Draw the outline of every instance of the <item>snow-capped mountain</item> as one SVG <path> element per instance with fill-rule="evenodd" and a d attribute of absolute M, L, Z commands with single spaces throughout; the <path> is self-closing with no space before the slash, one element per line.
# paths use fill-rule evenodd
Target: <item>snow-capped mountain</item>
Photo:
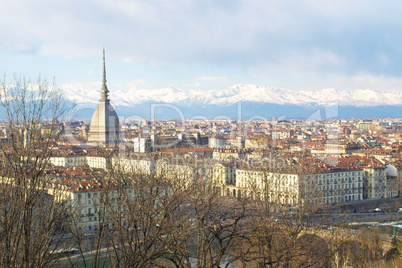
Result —
<path fill-rule="evenodd" d="M 139 104 L 149 102 L 178 104 L 185 105 L 192 105 L 196 104 L 225 106 L 234 104 L 242 101 L 286 105 L 290 104 L 295 105 L 325 105 L 331 103 L 338 102 L 342 106 L 355 106 L 359 107 L 368 106 L 393 105 L 402 105 L 402 93 L 390 92 L 383 92 L 371 89 L 357 89 L 352 91 L 331 89 L 324 89 L 317 91 L 298 91 L 248 84 L 239 84 L 223 90 L 210 90 L 206 91 L 193 89 L 187 90 L 170 87 L 162 89 L 147 90 L 141 89 L 117 90 L 111 89 L 110 95 L 113 105 L 130 107 Z M 91 89 L 68 85 L 63 87 L 66 98 L 77 103 L 93 103 L 98 101 L 99 91 L 95 86 Z"/>

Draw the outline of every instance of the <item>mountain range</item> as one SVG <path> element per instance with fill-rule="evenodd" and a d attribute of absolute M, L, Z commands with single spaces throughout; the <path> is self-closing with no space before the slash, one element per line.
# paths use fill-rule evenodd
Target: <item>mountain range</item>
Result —
<path fill-rule="evenodd" d="M 233 111 L 226 115 L 233 117 L 233 113 L 238 113 L 236 107 L 241 101 L 243 108 L 250 107 L 243 114 L 270 116 L 285 112 L 287 117 L 305 117 L 321 107 L 329 105 L 337 105 L 343 117 L 402 117 L 402 92 L 386 92 L 370 89 L 343 90 L 331 89 L 324 89 L 317 91 L 311 91 L 301 90 L 297 91 L 272 87 L 260 86 L 249 84 L 240 84 L 221 90 L 210 90 L 206 91 L 194 89 L 187 90 L 170 87 L 162 89 L 144 90 L 145 89 L 110 90 L 110 98 L 113 105 L 124 114 L 134 113 L 143 116 L 152 114 L 148 112 L 139 112 L 139 110 L 149 110 L 150 104 L 170 104 L 175 105 L 180 109 L 186 111 L 185 117 L 197 115 L 202 111 L 205 116 L 219 116 L 225 111 Z M 64 92 L 67 99 L 79 104 L 86 103 L 96 103 L 99 90 L 73 87 L 63 87 Z"/>

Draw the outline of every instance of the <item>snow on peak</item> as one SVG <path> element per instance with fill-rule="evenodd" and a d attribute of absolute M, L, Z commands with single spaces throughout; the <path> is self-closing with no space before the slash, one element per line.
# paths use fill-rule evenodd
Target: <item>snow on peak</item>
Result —
<path fill-rule="evenodd" d="M 110 90 L 110 97 L 114 105 L 130 106 L 144 102 L 171 103 L 180 103 L 186 105 L 197 104 L 230 105 L 241 101 L 284 104 L 293 104 L 300 105 L 315 104 L 324 105 L 330 103 L 337 102 L 341 105 L 366 106 L 391 105 L 402 105 L 402 94 L 393 92 L 383 92 L 371 89 L 358 89 L 350 91 L 328 88 L 317 91 L 302 90 L 298 91 L 291 90 L 272 87 L 259 86 L 252 84 L 238 84 L 222 90 L 216 90 L 214 89 L 206 91 L 193 89 L 188 90 L 171 87 L 159 89 L 148 90 L 140 89 Z M 99 94 L 97 90 L 75 85 L 69 85 L 63 87 L 67 99 L 80 103 L 97 102 Z"/>

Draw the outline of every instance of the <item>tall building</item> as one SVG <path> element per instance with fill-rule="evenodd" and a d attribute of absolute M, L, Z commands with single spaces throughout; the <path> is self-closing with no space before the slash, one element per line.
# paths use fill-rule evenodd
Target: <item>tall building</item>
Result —
<path fill-rule="evenodd" d="M 134 152 L 141 153 L 147 153 L 151 152 L 152 148 L 151 144 L 153 143 L 149 137 L 141 137 L 141 136 L 133 139 L 133 146 Z"/>
<path fill-rule="evenodd" d="M 114 109 L 110 103 L 110 100 L 108 95 L 109 91 L 106 84 L 105 52 L 103 49 L 103 80 L 102 87 L 100 93 L 100 97 L 99 104 L 94 113 L 92 117 L 90 127 L 88 141 L 89 144 L 97 146 L 117 146 L 119 139 L 119 120 L 117 115 Z"/>
<path fill-rule="evenodd" d="M 226 139 L 224 137 L 218 136 L 214 136 L 216 137 L 210 137 L 209 140 L 209 147 L 212 148 L 225 148 L 226 146 Z"/>

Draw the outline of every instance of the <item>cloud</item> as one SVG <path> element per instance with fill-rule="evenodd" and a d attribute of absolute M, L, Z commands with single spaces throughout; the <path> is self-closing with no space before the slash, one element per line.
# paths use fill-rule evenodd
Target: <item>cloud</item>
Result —
<path fill-rule="evenodd" d="M 201 83 L 197 82 L 193 83 L 187 84 L 183 84 L 176 86 L 180 88 L 191 89 L 198 88 L 202 86 Z"/>
<path fill-rule="evenodd" d="M 266 74 L 254 74 L 250 77 L 253 79 L 261 79 L 266 78 L 269 76 Z"/>
<path fill-rule="evenodd" d="M 281 85 L 290 89 L 299 90 L 320 90 L 324 88 L 333 88 L 343 90 L 366 89 L 374 89 L 379 91 L 396 92 L 401 92 L 402 84 L 402 77 L 385 76 L 367 75 L 363 75 L 361 76 L 340 76 L 326 77 L 314 79 L 310 79 L 307 81 L 299 81 L 291 83 L 284 83 Z"/>
<path fill-rule="evenodd" d="M 184 66 L 218 66 L 225 69 L 234 68 L 255 73 L 257 69 L 270 73 L 277 72 L 295 74 L 311 74 L 324 75 L 332 73 L 340 73 L 353 76 L 365 74 L 382 75 L 400 75 L 402 71 L 402 21 L 400 17 L 402 6 L 401 1 L 377 1 L 373 0 L 335 1 L 309 0 L 305 1 L 249 0 L 216 1 L 180 0 L 107 0 L 89 1 L 67 0 L 44 0 L 38 1 L 23 0 L 2 2 L 0 10 L 0 24 L 4 25 L 0 39 L 0 50 L 47 55 L 60 55 L 64 57 L 86 57 L 99 54 L 102 46 L 106 46 L 109 56 L 129 63 L 138 62 L 149 62 L 160 65 L 180 64 Z"/>
<path fill-rule="evenodd" d="M 230 79 L 229 77 L 225 76 L 201 76 L 203 77 L 198 77 L 194 79 L 197 81 L 207 81 L 209 82 L 213 81 L 211 82 L 224 81 L 229 81 Z"/>
<path fill-rule="evenodd" d="M 152 89 L 157 87 L 158 86 L 149 81 L 145 80 L 135 80 L 128 82 L 127 85 L 129 88 L 140 89 Z"/>

